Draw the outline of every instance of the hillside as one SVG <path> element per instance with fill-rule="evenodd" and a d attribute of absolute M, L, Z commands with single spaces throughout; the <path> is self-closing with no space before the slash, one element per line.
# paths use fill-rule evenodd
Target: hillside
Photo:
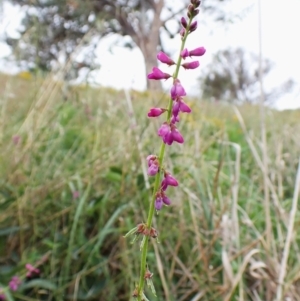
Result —
<path fill-rule="evenodd" d="M 49 78 L 37 78 L 24 74 L 14 77 L 0 75 L 1 107 L 0 132 L 0 226 L 0 283 L 7 297 L 16 300 L 129 300 L 138 278 L 139 262 L 139 244 L 130 244 L 130 240 L 123 237 L 126 232 L 145 219 L 150 191 L 146 182 L 153 180 L 144 177 L 142 166 L 147 155 L 158 152 L 160 140 L 156 138 L 156 131 L 163 119 L 150 120 L 146 117 L 149 107 L 167 102 L 168 95 L 132 92 L 127 100 L 124 91 L 84 86 L 67 88 Z M 187 143 L 167 149 L 167 164 L 181 184 L 171 196 L 172 206 L 163 208 L 154 221 L 159 232 L 159 243 L 151 244 L 150 257 L 157 297 L 149 300 L 192 300 L 236 300 L 243 294 L 245 300 L 273 300 L 277 290 L 282 256 L 288 229 L 300 149 L 300 110 L 280 112 L 268 109 L 266 114 L 268 173 L 262 163 L 262 147 L 260 136 L 259 107 L 247 105 L 237 107 L 195 99 L 188 99 L 193 112 L 182 121 L 180 127 Z M 295 230 L 292 236 L 283 288 L 289 300 L 300 300 L 299 272 L 300 268 L 299 251 L 300 238 Z M 7 285 L 13 275 L 19 276 L 25 281 L 17 292 L 8 292 Z M 25 266 L 28 262 L 42 271 L 35 279 L 26 278 Z M 269 198 L 265 197 L 263 175 L 268 177 Z M 296 213 L 294 229 L 300 224 L 300 215 Z M 132 102 L 134 112 L 129 111 L 128 99 Z"/>

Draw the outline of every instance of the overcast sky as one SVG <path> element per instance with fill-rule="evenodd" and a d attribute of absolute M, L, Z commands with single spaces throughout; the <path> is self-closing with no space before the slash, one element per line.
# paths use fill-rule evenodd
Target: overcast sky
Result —
<path fill-rule="evenodd" d="M 283 2 L 268 0 L 262 0 L 262 18 L 263 56 L 274 62 L 274 68 L 264 82 L 266 90 L 276 87 L 291 78 L 296 82 L 294 92 L 280 99 L 275 106 L 280 109 L 300 107 L 300 61 L 299 57 L 300 51 L 299 35 L 300 21 L 300 0 L 287 0 Z M 197 79 L 201 74 L 201 65 L 203 69 L 211 61 L 212 55 L 221 49 L 225 49 L 229 47 L 243 47 L 251 52 L 258 53 L 258 12 L 256 0 L 233 0 L 227 7 L 228 12 L 233 13 L 245 12 L 242 20 L 235 20 L 233 24 L 225 26 L 213 23 L 203 13 L 198 15 L 199 28 L 188 39 L 187 48 L 192 49 L 203 45 L 207 50 L 206 55 L 200 58 L 200 68 L 196 70 L 182 70 L 179 76 L 188 93 L 196 95 L 199 91 Z M 130 88 L 141 90 L 146 88 L 143 57 L 138 49 L 129 50 L 118 46 L 111 47 L 118 38 L 110 37 L 101 41 L 97 47 L 98 63 L 102 66 L 95 76 L 96 82 L 104 86 L 110 86 L 118 88 Z M 17 35 L 16 30 L 23 12 L 6 4 L 3 10 L 5 14 L 0 17 L 0 35 L 6 30 L 11 35 Z M 165 49 L 176 58 L 180 44 L 180 37 L 178 36 L 171 40 L 167 38 L 163 39 Z M 9 54 L 9 48 L 0 43 L 0 57 Z M 6 66 L 2 65 L 2 71 L 8 71 Z M 160 67 L 167 72 L 171 71 L 164 66 Z M 170 83 L 166 82 L 166 89 Z"/>

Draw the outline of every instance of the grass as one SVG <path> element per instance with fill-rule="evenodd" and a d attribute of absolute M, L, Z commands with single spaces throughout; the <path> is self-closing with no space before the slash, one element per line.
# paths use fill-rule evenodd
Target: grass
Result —
<path fill-rule="evenodd" d="M 48 78 L 11 77 L 0 75 L 1 98 L 0 145 L 0 284 L 5 287 L 13 274 L 23 276 L 24 282 L 20 290 L 7 296 L 12 300 L 129 300 L 139 276 L 139 243 L 133 245 L 122 235 L 144 220 L 150 192 L 141 165 L 141 157 L 157 152 L 160 142 L 155 133 L 160 121 L 146 119 L 148 107 L 165 102 L 168 95 L 154 95 L 132 91 L 129 96 L 122 91 L 82 86 L 70 89 L 67 101 L 64 97 L 61 84 Z M 300 238 L 296 230 L 300 222 L 300 216 L 296 209 L 298 196 L 294 192 L 300 145 L 300 111 L 266 111 L 266 121 L 268 154 L 268 187 L 270 191 L 271 232 L 267 232 L 264 198 L 262 147 L 260 140 L 259 108 L 248 104 L 235 109 L 231 106 L 190 99 L 193 113 L 184 117 L 180 126 L 186 141 L 185 146 L 176 145 L 167 149 L 167 165 L 180 182 L 180 189 L 171 190 L 172 206 L 163 209 L 154 221 L 159 233 L 160 244 L 150 243 L 149 266 L 154 275 L 157 299 L 147 292 L 150 300 L 184 301 L 211 300 L 274 300 L 280 289 L 285 297 L 300 301 L 299 246 Z M 25 280 L 25 263 L 36 265 L 42 272 L 39 279 Z M 270 248 L 267 243 L 267 237 L 271 237 Z M 128 100 L 133 104 L 133 113 Z M 283 283 L 278 283 L 279 276 Z"/>

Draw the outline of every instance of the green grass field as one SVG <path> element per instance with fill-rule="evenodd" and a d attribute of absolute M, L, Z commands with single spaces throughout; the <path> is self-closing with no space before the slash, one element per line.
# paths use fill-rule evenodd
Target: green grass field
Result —
<path fill-rule="evenodd" d="M 147 155 L 158 152 L 160 141 L 155 132 L 164 118 L 149 120 L 146 116 L 149 107 L 166 102 L 169 95 L 131 92 L 129 98 L 121 91 L 83 86 L 70 88 L 67 101 L 63 96 L 62 85 L 48 78 L 43 79 L 23 76 L 10 77 L 0 74 L 0 152 L 0 283 L 8 300 L 99 300 L 104 301 L 129 300 L 139 276 L 139 243 L 132 244 L 122 236 L 137 224 L 146 220 L 152 180 L 144 176 L 143 167 Z M 157 298 L 145 291 L 150 300 L 184 301 L 213 300 L 274 300 L 279 290 L 283 289 L 284 300 L 300 300 L 300 237 L 297 230 L 300 223 L 300 214 L 296 211 L 294 224 L 290 215 L 293 199 L 300 149 L 300 111 L 279 112 L 268 109 L 266 113 L 267 148 L 268 164 L 263 164 L 262 155 L 264 146 L 261 142 L 259 108 L 248 105 L 234 107 L 220 103 L 211 103 L 197 99 L 189 99 L 193 113 L 185 116 L 179 126 L 187 143 L 167 148 L 166 164 L 180 182 L 179 188 L 171 191 L 172 206 L 163 208 L 155 219 L 155 226 L 159 232 L 159 245 L 154 241 L 150 244 L 148 264 L 154 276 Z M 30 263 L 42 270 L 39 278 L 26 280 L 25 263 Z M 6 286 L 13 275 L 19 275 L 24 281 L 18 291 L 10 292 Z M 282 286 L 277 279 L 285 270 Z M 284 269 L 283 253 L 288 255 Z M 129 109 L 128 102 L 132 102 L 134 113 Z"/>

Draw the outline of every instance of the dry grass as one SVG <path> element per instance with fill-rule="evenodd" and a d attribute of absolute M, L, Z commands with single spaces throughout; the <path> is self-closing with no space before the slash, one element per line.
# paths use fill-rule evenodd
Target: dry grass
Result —
<path fill-rule="evenodd" d="M 13 274 L 25 276 L 24 263 L 37 264 L 42 271 L 40 279 L 26 282 L 19 291 L 9 295 L 16 300 L 128 300 L 138 278 L 139 262 L 139 244 L 132 245 L 121 236 L 144 219 L 149 195 L 148 180 L 142 168 L 141 158 L 157 151 L 159 142 L 154 135 L 159 123 L 145 118 L 149 105 L 163 102 L 167 95 L 154 95 L 132 92 L 125 97 L 124 91 L 83 87 L 70 88 L 68 100 L 64 99 L 60 83 L 51 79 L 6 77 L 1 75 L 1 155 L 0 209 L 0 283 L 5 286 Z M 194 113 L 182 119 L 181 126 L 186 141 L 185 145 L 168 148 L 166 164 L 180 182 L 180 189 L 171 191 L 172 206 L 163 209 L 155 219 L 155 225 L 159 231 L 159 244 L 154 243 L 150 250 L 148 263 L 154 273 L 154 282 L 159 300 L 267 300 L 287 298 L 300 301 L 299 280 L 299 237 L 295 230 L 300 223 L 297 207 L 299 181 L 295 182 L 300 146 L 300 112 L 280 112 L 266 110 L 266 125 L 268 172 L 264 168 L 257 107 L 246 105 L 235 109 L 227 105 L 189 100 Z M 264 204 L 264 175 L 270 194 L 270 208 L 271 234 L 266 225 L 266 208 Z M 73 193 L 79 191 L 79 198 L 74 198 Z"/>

